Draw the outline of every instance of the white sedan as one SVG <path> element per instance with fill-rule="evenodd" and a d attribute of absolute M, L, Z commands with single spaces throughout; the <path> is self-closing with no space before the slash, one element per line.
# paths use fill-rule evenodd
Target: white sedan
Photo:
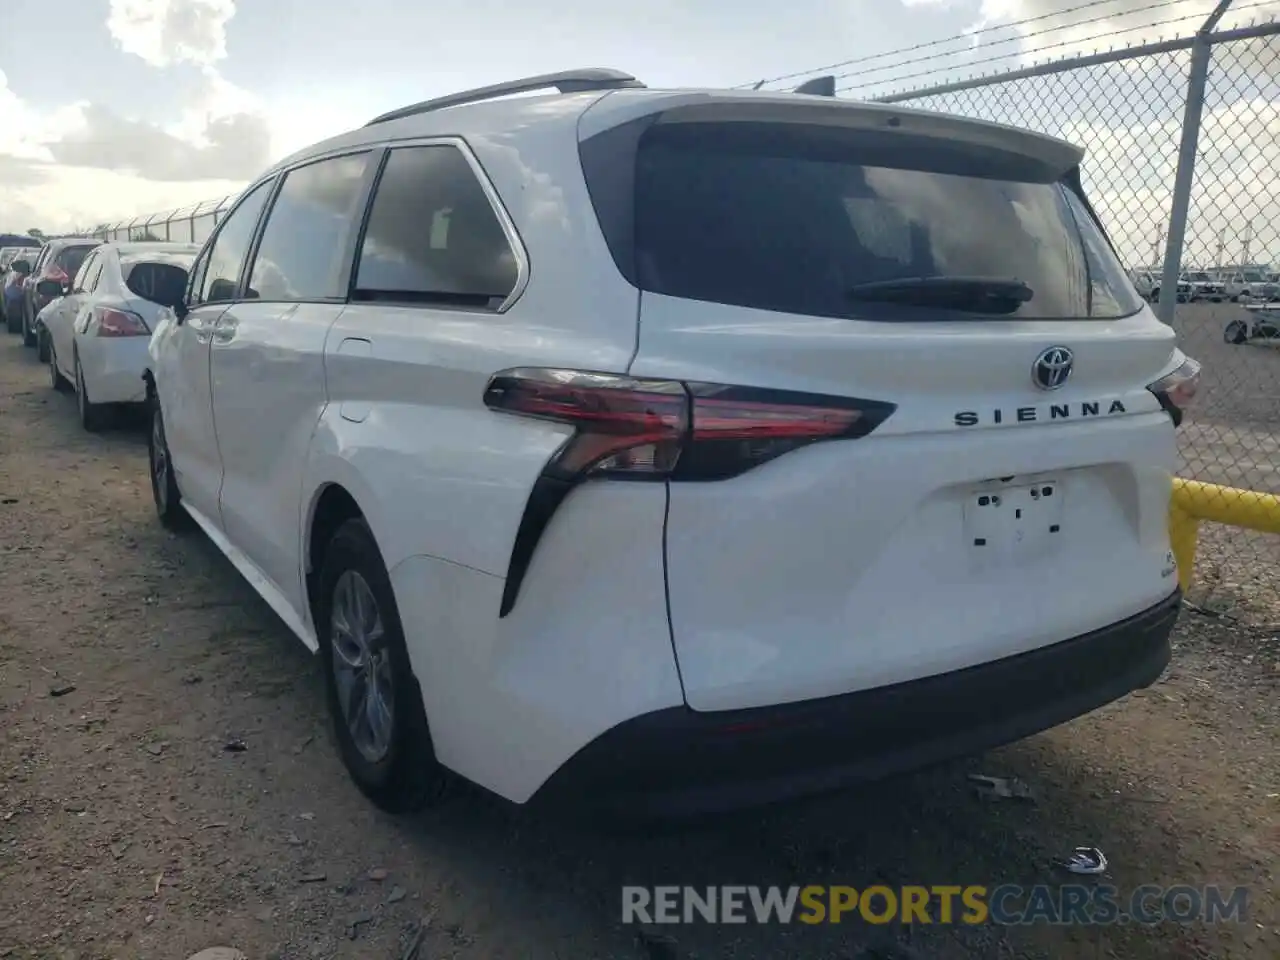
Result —
<path fill-rule="evenodd" d="M 42 310 L 37 323 L 42 353 L 48 357 L 52 387 L 63 391 L 74 385 L 82 425 L 91 432 L 101 425 L 106 406 L 145 402 L 147 391 L 142 377 L 149 364 L 148 343 L 163 310 L 181 301 L 185 290 L 189 268 L 200 246 L 192 244 L 152 242 L 111 242 L 93 249 L 67 290 Z"/>

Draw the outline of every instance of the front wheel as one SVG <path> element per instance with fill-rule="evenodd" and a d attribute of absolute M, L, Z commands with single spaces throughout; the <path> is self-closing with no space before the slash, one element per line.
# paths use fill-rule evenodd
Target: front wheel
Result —
<path fill-rule="evenodd" d="M 181 504 L 181 496 L 174 474 L 158 397 L 153 394 L 150 399 L 151 423 L 148 439 L 149 469 L 154 503 L 161 526 L 173 531 L 187 529 L 190 518 Z"/>
<path fill-rule="evenodd" d="M 51 347 L 51 338 L 46 327 L 41 327 L 37 334 L 37 354 L 39 362 L 48 362 L 50 357 Z"/>
<path fill-rule="evenodd" d="M 363 518 L 346 521 L 330 539 L 316 587 L 316 621 L 329 708 L 342 760 L 359 789 L 378 807 L 390 813 L 410 812 L 437 801 L 444 795 L 449 777 L 435 759 L 421 693 L 409 661 L 391 583 L 372 533 Z"/>
<path fill-rule="evenodd" d="M 1224 341 L 1229 344 L 1243 344 L 1248 338 L 1248 334 L 1246 324 L 1240 320 L 1232 320 L 1224 327 Z"/>

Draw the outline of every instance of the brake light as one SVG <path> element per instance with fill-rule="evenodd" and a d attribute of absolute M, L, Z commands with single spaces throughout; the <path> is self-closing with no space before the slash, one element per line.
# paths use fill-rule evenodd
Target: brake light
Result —
<path fill-rule="evenodd" d="M 492 376 L 483 397 L 490 409 L 568 424 L 576 431 L 547 466 L 549 476 L 572 481 L 593 477 L 694 481 L 727 479 L 799 447 L 822 440 L 859 437 L 871 432 L 895 410 L 894 404 L 843 397 L 705 383 L 656 380 L 562 369 L 516 368 Z"/>
<path fill-rule="evenodd" d="M 530 496 L 514 543 L 499 616 L 509 614 L 535 547 L 552 515 L 576 482 L 594 478 L 666 481 L 713 481 L 729 479 L 799 447 L 826 440 L 859 438 L 873 432 L 897 407 L 892 403 L 854 398 L 698 382 L 660 380 L 564 369 L 515 368 L 493 375 L 484 391 L 484 403 L 492 410 L 565 424 L 575 430 L 545 467 Z"/>
<path fill-rule="evenodd" d="M 1181 364 L 1171 372 L 1153 383 L 1146 388 L 1155 395 L 1163 408 L 1168 412 L 1176 427 L 1180 425 L 1184 411 L 1194 398 L 1198 390 L 1201 376 L 1201 363 L 1185 355 Z"/>
<path fill-rule="evenodd" d="M 101 337 L 124 337 L 149 335 L 150 331 L 141 317 L 134 313 L 108 308 L 98 308 L 94 311 L 92 321 L 86 332 Z"/>

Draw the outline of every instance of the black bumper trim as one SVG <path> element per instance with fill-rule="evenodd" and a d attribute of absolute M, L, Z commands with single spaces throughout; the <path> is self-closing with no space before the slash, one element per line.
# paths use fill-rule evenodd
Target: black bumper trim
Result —
<path fill-rule="evenodd" d="M 1177 590 L 1159 605 L 1101 630 L 998 661 L 896 685 L 792 704 L 721 712 L 699 712 L 680 706 L 629 719 L 593 740 L 556 771 L 529 802 L 532 807 L 647 818 L 680 817 L 719 813 L 831 791 L 988 750 L 1064 723 L 1157 681 L 1171 658 L 1169 637 L 1182 603 Z"/>

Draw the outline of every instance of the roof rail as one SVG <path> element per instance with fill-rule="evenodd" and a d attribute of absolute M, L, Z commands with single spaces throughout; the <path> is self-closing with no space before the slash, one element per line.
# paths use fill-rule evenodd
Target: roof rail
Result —
<path fill-rule="evenodd" d="M 568 93 L 625 88 L 641 88 L 645 86 L 632 75 L 608 68 L 585 68 L 529 77 L 473 89 L 420 102 L 385 113 L 368 122 L 365 127 L 448 107 L 487 100 L 511 94 L 554 88 L 563 93 Z"/>

